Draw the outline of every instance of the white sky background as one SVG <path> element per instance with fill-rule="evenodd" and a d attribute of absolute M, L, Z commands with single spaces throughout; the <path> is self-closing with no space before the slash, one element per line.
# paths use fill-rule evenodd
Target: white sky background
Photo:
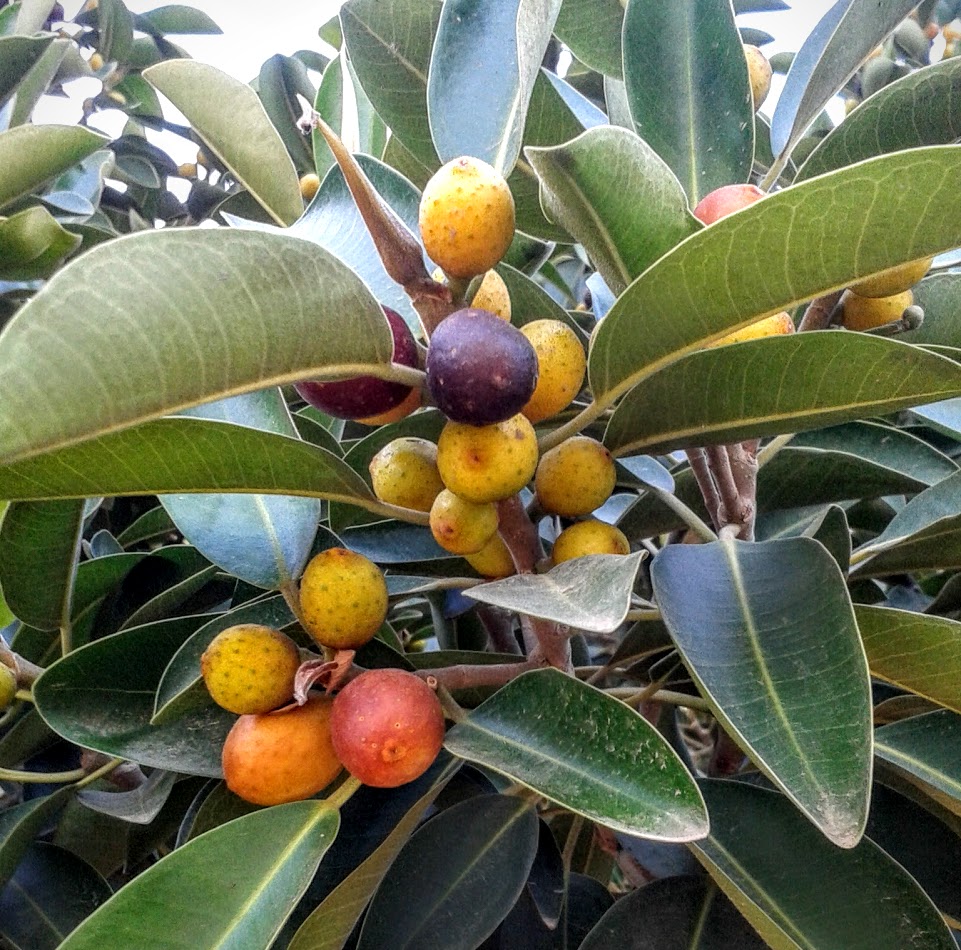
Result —
<path fill-rule="evenodd" d="M 184 0 L 190 5 L 206 12 L 223 30 L 223 35 L 170 37 L 196 59 L 215 66 L 244 81 L 254 78 L 265 60 L 275 53 L 291 54 L 300 49 L 322 49 L 317 31 L 341 7 L 341 0 L 227 0 Z M 775 36 L 775 42 L 763 47 L 767 56 L 779 51 L 796 51 L 834 0 L 789 0 L 792 10 L 742 16 L 738 23 L 762 29 Z M 99 91 L 99 81 L 85 78 L 73 84 L 71 102 L 47 99 L 37 110 L 35 121 L 76 122 L 80 116 L 80 102 Z M 195 148 L 177 137 L 165 135 L 159 143 L 178 162 L 193 161 Z M 107 110 L 93 117 L 90 124 L 112 135 L 118 135 L 124 121 L 122 113 Z M 133 13 L 142 13 L 164 4 L 165 0 L 127 0 L 127 6 Z M 782 80 L 776 74 L 772 94 L 762 111 L 770 115 Z M 68 18 L 74 17 L 82 3 L 78 0 L 63 3 Z"/>

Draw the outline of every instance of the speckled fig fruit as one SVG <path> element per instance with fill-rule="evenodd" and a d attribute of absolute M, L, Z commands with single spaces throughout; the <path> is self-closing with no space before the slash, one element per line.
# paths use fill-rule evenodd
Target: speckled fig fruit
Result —
<path fill-rule="evenodd" d="M 414 674 L 399 669 L 378 669 L 364 672 L 338 693 L 334 700 L 330 726 L 334 750 L 349 772 L 362 783 L 374 787 L 391 788 L 411 782 L 425 772 L 436 759 L 444 739 L 444 716 L 439 700 L 427 684 Z"/>
<path fill-rule="evenodd" d="M 384 380 L 371 376 L 360 376 L 347 379 L 325 382 L 311 380 L 299 383 L 295 387 L 300 396 L 317 409 L 337 418 L 360 419 L 381 414 L 403 403 L 410 395 L 412 388 L 403 384 Z M 383 307 L 392 332 L 394 345 L 393 362 L 412 367 L 417 365 L 417 348 L 413 335 L 403 318 L 390 308 Z"/>
<path fill-rule="evenodd" d="M 428 351 L 426 367 L 428 389 L 436 405 L 453 421 L 479 426 L 501 422 L 517 414 L 530 398 L 536 386 L 538 375 L 537 357 L 533 346 L 520 330 L 485 310 L 465 308 L 444 319 L 433 333 Z"/>
<path fill-rule="evenodd" d="M 588 519 L 576 523 L 563 530 L 555 541 L 552 553 L 552 559 L 555 565 L 571 559 L 594 554 L 626 555 L 630 553 L 630 545 L 625 535 L 617 527 L 595 519 Z"/>

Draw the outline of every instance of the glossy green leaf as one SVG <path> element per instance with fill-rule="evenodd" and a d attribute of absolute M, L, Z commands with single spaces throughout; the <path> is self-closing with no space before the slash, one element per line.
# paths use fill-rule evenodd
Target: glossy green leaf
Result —
<path fill-rule="evenodd" d="M 123 0 L 98 0 L 95 12 L 99 48 L 106 61 L 124 62 L 130 52 L 133 40 L 133 19 Z"/>
<path fill-rule="evenodd" d="M 257 92 L 268 118 L 280 136 L 299 175 L 315 170 L 310 140 L 301 132 L 298 123 L 303 114 L 303 107 L 297 99 L 298 93 L 308 102 L 314 102 L 315 91 L 308 77 L 306 68 L 297 58 L 275 54 L 263 63 L 258 77 Z"/>
<path fill-rule="evenodd" d="M 551 148 L 527 148 L 524 152 L 540 178 L 542 203 L 547 212 L 581 243 L 611 289 L 618 295 L 649 265 L 701 227 L 688 210 L 685 194 L 674 174 L 647 143 L 628 130 L 606 125 L 588 130 L 569 143 Z"/>
<path fill-rule="evenodd" d="M 34 206 L 5 219 L 0 219 L 0 280 L 32 280 L 48 278 L 59 266 L 65 258 L 79 247 L 82 238 L 65 230 L 53 216 L 42 206 Z"/>
<path fill-rule="evenodd" d="M 535 857 L 539 826 L 534 808 L 522 798 L 494 795 L 478 796 L 448 808 L 416 832 L 398 856 L 370 904 L 358 944 L 358 950 L 378 950 L 389 946 L 398 950 L 442 946 L 447 950 L 473 950 L 490 935 L 519 897 Z M 419 881 L 416 890 L 410 889 L 412 879 Z"/>
<path fill-rule="evenodd" d="M 618 0 L 564 0 L 556 20 L 554 31 L 556 35 L 571 51 L 575 57 L 589 67 L 610 77 L 620 79 L 622 75 L 621 37 L 624 17 L 624 5 Z"/>
<path fill-rule="evenodd" d="M 14 36 L 0 36 L 0 106 L 4 105 L 13 94 L 21 81 L 30 69 L 36 64 L 53 41 L 53 36 Z"/>
<path fill-rule="evenodd" d="M 192 701 L 191 691 L 201 683 L 200 662 L 201 656 L 217 634 L 231 626 L 243 623 L 261 624 L 281 631 L 295 621 L 289 607 L 282 596 L 277 595 L 249 604 L 245 604 L 216 617 L 199 627 L 179 648 L 166 666 L 156 692 L 152 723 L 174 720 L 182 708 L 187 708 Z"/>
<path fill-rule="evenodd" d="M 691 848 L 724 892 L 774 950 L 838 947 L 847 950 L 902 950 L 913 943 L 928 950 L 949 950 L 954 943 L 931 900 L 904 869 L 867 838 L 851 850 L 833 847 L 809 826 L 786 799 L 771 791 L 736 782 L 704 781 L 701 786 L 711 814 L 711 835 Z"/>
<path fill-rule="evenodd" d="M 129 616 L 125 618 L 119 629 L 123 630 L 149 624 L 177 614 L 181 606 L 216 580 L 220 570 L 216 565 L 206 565 L 185 577 L 174 582 L 133 611 Z"/>
<path fill-rule="evenodd" d="M 378 846 L 338 884 L 302 924 L 288 946 L 288 950 L 342 950 L 354 927 L 380 883 L 391 868 L 399 853 L 422 820 L 425 813 L 452 776 L 460 767 L 461 762 L 444 754 L 424 777 L 430 779 L 424 792 L 410 807 Z M 351 808 L 355 797 L 342 811 L 345 835 L 361 821 L 351 826 Z"/>
<path fill-rule="evenodd" d="M 613 947 L 623 950 L 651 950 L 655 948 L 682 947 L 686 950 L 763 950 L 766 945 L 727 899 L 717 893 L 710 881 L 686 876 L 654 880 L 618 899 L 590 932 L 581 945 L 579 950 L 608 950 Z"/>
<path fill-rule="evenodd" d="M 201 615 L 158 622 L 103 638 L 78 649 L 48 668 L 33 689 L 39 713 L 55 732 L 78 745 L 154 767 L 217 778 L 221 775 L 220 748 L 235 717 L 214 704 L 202 691 L 195 693 L 196 703 L 175 720 L 151 726 L 155 692 L 167 664 L 184 641 L 208 618 Z"/>
<path fill-rule="evenodd" d="M 790 152 L 817 116 L 863 61 L 917 4 L 911 0 L 838 0 L 822 18 L 795 56 L 772 119 L 771 145 L 775 155 Z"/>
<path fill-rule="evenodd" d="M 0 133 L 0 208 L 33 190 L 91 154 L 108 141 L 106 137 L 85 127 L 60 125 L 23 125 Z"/>
<path fill-rule="evenodd" d="M 469 598 L 514 612 L 519 612 L 594 633 L 608 633 L 614 631 L 625 619 L 630 606 L 635 579 L 646 552 L 639 552 L 627 556 L 615 555 L 593 555 L 564 562 L 545 574 L 522 574 L 476 586 L 463 592 Z"/>
<path fill-rule="evenodd" d="M 961 714 L 961 623 L 946 618 L 882 607 L 858 605 L 855 609 L 859 628 L 872 675 L 931 700 Z"/>
<path fill-rule="evenodd" d="M 516 326 L 521 326 L 539 319 L 555 319 L 571 325 L 570 317 L 564 309 L 534 280 L 509 265 L 502 263 L 495 268 L 504 281 L 507 287 L 511 302 L 511 322 Z"/>
<path fill-rule="evenodd" d="M 193 60 L 177 59 L 159 63 L 144 71 L 143 76 L 174 104 L 186 117 L 194 130 L 217 157 L 278 224 L 289 225 L 299 218 L 304 208 L 296 171 L 279 134 L 273 126 L 256 94 L 251 87 L 216 68 Z"/>
<path fill-rule="evenodd" d="M 951 798 L 961 801 L 961 716 L 948 710 L 941 710 L 891 723 L 875 733 L 875 752 L 878 757 L 894 765 Z"/>
<path fill-rule="evenodd" d="M 17 88 L 9 116 L 8 127 L 18 126 L 29 122 L 36 106 L 43 96 L 47 94 L 52 84 L 60 72 L 65 58 L 72 53 L 76 56 L 76 49 L 71 40 L 59 37 L 45 51 L 41 58 L 23 78 Z"/>
<path fill-rule="evenodd" d="M 350 60 L 347 59 L 347 74 L 352 85 L 357 120 L 357 151 L 379 158 L 383 157 L 388 138 L 388 128 L 374 108 L 362 87 Z"/>
<path fill-rule="evenodd" d="M 189 6 L 174 4 L 157 7 L 136 17 L 137 28 L 144 31 L 161 35 L 169 34 L 180 35 L 199 35 L 222 34 L 222 30 L 205 12 Z"/>
<path fill-rule="evenodd" d="M 65 788 L 44 796 L 30 799 L 4 808 L 0 814 L 0 893 L 13 875 L 21 859 L 32 841 L 42 833 L 54 821 L 73 793 L 72 789 Z"/>
<path fill-rule="evenodd" d="M 0 932 L 16 950 L 57 950 L 68 933 L 112 895 L 111 887 L 92 866 L 66 849 L 40 841 L 32 842 L 9 885 L 0 894 Z"/>
<path fill-rule="evenodd" d="M 871 776 L 871 696 L 868 669 L 844 579 L 835 561 L 819 543 L 807 538 L 751 543 L 725 539 L 707 545 L 667 545 L 653 561 L 651 574 L 658 607 L 689 672 L 718 719 L 764 773 L 781 788 L 824 835 L 840 847 L 853 848 L 860 840 L 867 817 Z M 704 617 L 710 616 L 711 636 L 704 636 Z"/>
<path fill-rule="evenodd" d="M 596 332 L 588 364 L 594 396 L 606 404 L 639 380 L 679 357 L 754 321 L 889 267 L 950 248 L 957 244 L 957 221 L 961 213 L 961 147 L 939 146 L 879 157 L 775 193 L 693 235 L 640 276 L 616 302 Z M 904 220 L 911 220 L 914 226 L 905 229 Z"/>
<path fill-rule="evenodd" d="M 827 135 L 807 158 L 798 173 L 797 180 L 803 180 L 880 154 L 928 145 L 953 143 L 961 137 L 961 117 L 952 105 L 961 93 L 961 59 L 952 58 L 917 71 L 887 86 L 862 104 L 833 131 Z"/>
<path fill-rule="evenodd" d="M 392 356 L 392 338 L 383 312 L 357 276 L 329 253 L 304 240 L 286 235 L 226 229 L 177 228 L 136 234 L 95 247 L 62 270 L 18 312 L 0 337 L 0 457 L 5 463 L 95 437 L 202 402 L 326 373 L 348 375 L 379 370 Z M 110 345 L 112 360 L 102 360 L 103 346 Z"/>
<path fill-rule="evenodd" d="M 84 511 L 84 499 L 66 501 L 13 503 L 7 508 L 0 530 L 0 582 L 6 603 L 21 621 L 42 630 L 56 630 L 69 624 Z"/>
<path fill-rule="evenodd" d="M 507 177 L 519 156 L 530 97 L 561 4 L 559 0 L 454 0 L 443 5 L 431 55 L 427 87 L 427 108 L 432 138 L 440 159 L 445 162 L 469 154 L 487 162 Z M 490 69 L 491 62 L 498 62 L 498 69 Z"/>
<path fill-rule="evenodd" d="M 163 495 L 161 502 L 184 537 L 211 561 L 235 576 L 256 586 L 273 590 L 300 576 L 311 547 L 320 515 L 320 500 L 266 495 L 201 495 Z M 273 388 L 259 393 L 243 395 L 188 411 L 191 416 L 227 421 L 294 438 L 297 433 L 279 389 Z"/>
<path fill-rule="evenodd" d="M 627 706 L 588 685 L 553 669 L 524 674 L 506 685 L 449 731 L 444 745 L 454 753 L 505 774 L 570 809 L 613 829 L 659 840 L 688 841 L 706 834 L 707 820 L 697 788 L 674 751 L 644 718 Z"/>
<path fill-rule="evenodd" d="M 319 800 L 287 804 L 255 812 L 212 830 L 177 849 L 134 879 L 86 920 L 61 944 L 61 950 L 146 945 L 162 950 L 184 947 L 186 938 L 192 946 L 268 947 L 307 885 L 338 831 L 339 813 Z"/>
<path fill-rule="evenodd" d="M 340 20 L 345 42 L 353 67 L 368 98 L 386 124 L 416 159 L 432 170 L 440 164 L 431 137 L 427 114 L 427 88 L 431 49 L 443 5 L 436 0 L 350 0 L 341 7 Z"/>
<path fill-rule="evenodd" d="M 677 0 L 669 5 L 655 0 L 629 0 L 625 8 L 623 31 L 624 81 L 635 129 L 675 173 L 693 206 L 705 195 L 723 185 L 749 180 L 754 152 L 754 112 L 746 61 L 730 3 L 725 0 Z"/>
<path fill-rule="evenodd" d="M 340 135 L 343 130 L 344 92 L 342 58 L 338 53 L 325 69 L 313 103 L 313 108 L 334 132 Z M 315 173 L 323 180 L 325 175 L 337 163 L 318 127 L 311 130 L 311 141 Z"/>
<path fill-rule="evenodd" d="M 913 287 L 915 304 L 923 309 L 925 318 L 920 328 L 902 336 L 905 341 L 919 344 L 958 347 L 961 343 L 961 274 L 946 272 L 932 275 Z M 961 63 L 960 59 L 951 61 Z"/>
<path fill-rule="evenodd" d="M 783 335 L 690 353 L 641 382 L 619 402 L 605 433 L 605 445 L 616 454 L 654 453 L 706 444 L 739 442 L 745 439 L 800 431 L 880 414 L 961 394 L 961 367 L 950 360 L 894 340 L 843 331 Z M 657 413 L 649 412 L 652 405 L 661 407 Z"/>
<path fill-rule="evenodd" d="M 98 812 L 116 817 L 131 823 L 146 825 L 153 821 L 161 811 L 177 779 L 177 773 L 163 770 L 155 770 L 141 786 L 125 791 L 105 791 L 94 789 L 83 789 L 77 793 L 77 799 L 86 807 Z"/>

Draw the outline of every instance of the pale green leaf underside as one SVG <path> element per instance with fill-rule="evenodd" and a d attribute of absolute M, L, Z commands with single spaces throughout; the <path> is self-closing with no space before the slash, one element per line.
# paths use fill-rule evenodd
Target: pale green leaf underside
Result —
<path fill-rule="evenodd" d="M 8 462 L 51 451 L 204 402 L 323 374 L 348 376 L 380 370 L 392 357 L 392 337 L 382 311 L 358 277 L 332 255 L 310 242 L 285 235 L 240 230 L 187 228 L 145 232 L 99 245 L 63 269 L 17 314 L 0 336 L 0 461 Z"/>
<path fill-rule="evenodd" d="M 590 353 L 589 373 L 594 396 L 605 406 L 642 378 L 690 351 L 698 349 L 737 328 L 894 265 L 953 248 L 958 244 L 958 222 L 961 217 L 961 146 L 935 146 L 876 158 L 780 191 L 690 237 L 634 281 L 599 325 Z"/>
<path fill-rule="evenodd" d="M 189 59 L 172 59 L 157 64 L 144 71 L 143 76 L 181 111 L 194 129 L 237 179 L 279 224 L 291 225 L 303 212 L 303 200 L 300 193 L 297 173 L 279 134 L 272 124 L 258 96 L 250 86 L 212 66 Z"/>
<path fill-rule="evenodd" d="M 564 562 L 545 574 L 529 574 L 517 575 L 467 589 L 463 593 L 474 600 L 596 633 L 606 633 L 615 630 L 624 620 L 628 612 L 635 578 L 646 552 L 638 552 L 631 555 L 593 555 Z"/>

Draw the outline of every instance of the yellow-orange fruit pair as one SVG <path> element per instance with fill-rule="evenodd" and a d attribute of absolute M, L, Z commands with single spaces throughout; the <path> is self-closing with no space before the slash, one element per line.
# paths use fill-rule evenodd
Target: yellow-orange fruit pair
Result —
<path fill-rule="evenodd" d="M 567 325 L 557 320 L 545 319 L 526 324 L 520 328 L 535 349 L 538 365 L 538 380 L 533 393 L 521 411 L 533 424 L 553 416 L 567 407 L 577 395 L 583 385 L 586 367 L 586 356 L 582 345 L 575 332 Z"/>
<path fill-rule="evenodd" d="M 318 554 L 307 565 L 300 581 L 300 598 L 303 623 L 310 634 L 320 645 L 335 649 L 359 649 L 377 633 L 386 618 L 388 606 L 388 593 L 383 574 L 375 564 L 361 554 L 342 548 L 332 548 Z"/>
<path fill-rule="evenodd" d="M 586 436 L 576 436 L 566 440 L 544 454 L 541 458 L 535 474 L 535 488 L 539 502 L 545 511 L 566 517 L 573 517 L 589 514 L 605 503 L 614 490 L 616 479 L 615 464 L 610 452 L 599 442 Z"/>
<path fill-rule="evenodd" d="M 242 798 L 254 804 L 266 806 L 307 799 L 325 788 L 341 771 L 342 766 L 333 746 L 330 724 L 333 700 L 324 696 L 310 696 L 304 705 L 266 714 L 241 716 L 231 728 L 222 750 L 222 763 L 225 781 L 229 789 Z"/>
<path fill-rule="evenodd" d="M 290 702 L 293 696 L 295 677 L 300 664 L 299 650 L 293 640 L 282 633 L 266 626 L 255 624 L 238 624 L 221 631 L 210 643 L 200 659 L 201 673 L 209 693 L 217 704 L 231 712 L 242 715 L 264 713 Z"/>
<path fill-rule="evenodd" d="M 470 156 L 464 156 L 447 163 L 433 175 L 425 188 L 420 202 L 419 223 L 423 243 L 429 257 L 452 277 L 469 278 L 486 272 L 501 260 L 513 239 L 515 224 L 515 208 L 513 198 L 504 177 L 487 163 Z"/>
<path fill-rule="evenodd" d="M 530 481 L 537 467 L 538 453 L 536 435 L 530 422 L 520 413 L 502 422 L 484 426 L 475 426 L 463 423 L 449 422 L 443 429 L 438 442 L 437 464 L 442 480 L 447 488 L 460 497 L 475 503 L 493 502 L 512 496 Z"/>
<path fill-rule="evenodd" d="M 933 262 L 933 257 L 927 257 L 885 270 L 851 285 L 850 290 L 860 296 L 876 298 L 889 297 L 907 291 L 922 279 L 929 271 Z"/>
<path fill-rule="evenodd" d="M 842 314 L 841 323 L 847 330 L 864 331 L 901 319 L 905 309 L 913 304 L 913 292 L 908 290 L 887 297 L 874 297 L 862 296 L 849 289 L 842 296 L 840 303 Z"/>
<path fill-rule="evenodd" d="M 596 554 L 626 555 L 630 553 L 630 545 L 625 535 L 616 527 L 595 519 L 588 519 L 574 524 L 563 530 L 555 541 L 552 553 L 552 559 L 555 565 L 579 557 Z"/>
<path fill-rule="evenodd" d="M 435 498 L 444 488 L 437 466 L 437 446 L 428 440 L 414 437 L 401 437 L 390 442 L 375 455 L 369 465 L 374 493 L 381 500 L 387 503 L 419 511 L 429 512 Z"/>
<path fill-rule="evenodd" d="M 437 496 L 430 510 L 430 528 L 433 536 L 439 545 L 450 553 L 461 555 L 475 554 L 482 550 L 495 534 L 498 526 L 498 513 L 494 503 L 475 503 L 466 500 L 444 488 Z"/>

